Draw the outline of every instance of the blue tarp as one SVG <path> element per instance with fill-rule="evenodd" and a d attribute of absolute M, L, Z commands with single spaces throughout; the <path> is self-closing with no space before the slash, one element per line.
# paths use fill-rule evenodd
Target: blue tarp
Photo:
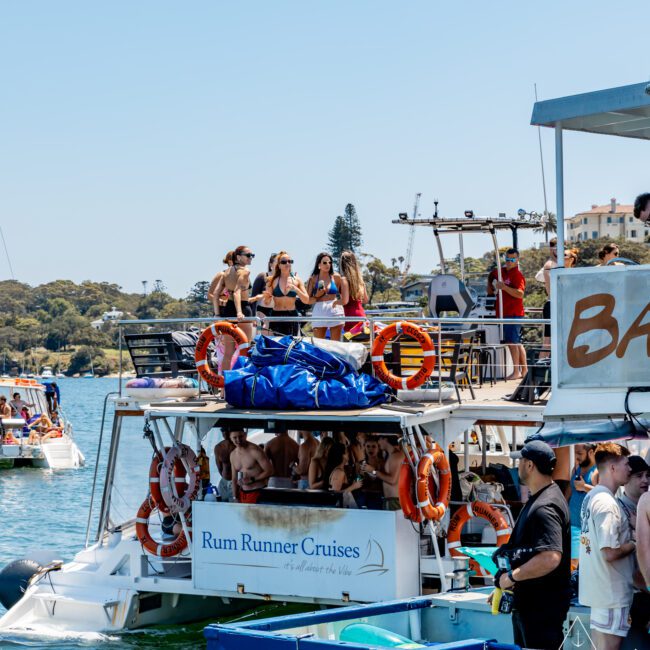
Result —
<path fill-rule="evenodd" d="M 261 335 L 255 338 L 255 346 L 249 358 L 240 358 L 233 370 L 224 372 L 225 384 L 225 396 L 228 403 L 237 408 L 280 409 L 330 409 L 365 408 L 386 402 L 390 395 L 390 388 L 370 375 L 358 374 L 338 357 L 320 348 L 288 336 L 276 339 Z"/>

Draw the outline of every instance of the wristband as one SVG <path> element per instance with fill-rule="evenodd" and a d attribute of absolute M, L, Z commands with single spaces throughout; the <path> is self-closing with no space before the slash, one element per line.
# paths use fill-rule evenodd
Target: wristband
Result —
<path fill-rule="evenodd" d="M 513 576 L 512 571 L 513 570 L 509 570 L 507 573 L 507 577 L 512 581 L 510 582 L 516 583 L 516 581 Z"/>

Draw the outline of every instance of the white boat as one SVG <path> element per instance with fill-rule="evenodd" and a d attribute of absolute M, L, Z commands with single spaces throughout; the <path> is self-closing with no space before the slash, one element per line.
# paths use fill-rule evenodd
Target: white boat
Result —
<path fill-rule="evenodd" d="M 54 469 L 75 469 L 85 464 L 85 458 L 74 441 L 72 433 L 72 425 L 59 410 L 59 425 L 48 432 L 43 431 L 43 436 L 33 436 L 30 442 L 28 433 L 22 430 L 27 424 L 23 418 L 17 417 L 1 420 L 0 445 L 0 467 L 5 469 L 25 466 Z M 49 414 L 48 403 L 45 395 L 46 387 L 34 379 L 4 378 L 0 380 L 0 394 L 6 395 L 8 404 L 15 392 L 20 393 L 22 400 L 32 406 L 28 407 L 33 415 L 38 413 Z"/>
<path fill-rule="evenodd" d="M 650 266 L 558 270 L 553 272 L 552 383 L 550 402 L 520 401 L 504 399 L 517 391 L 519 382 L 501 380 L 508 349 L 494 341 L 489 384 L 473 385 L 472 363 L 458 385 L 463 397 L 429 402 L 398 403 L 360 410 L 305 411 L 234 409 L 213 395 L 203 394 L 200 400 L 140 403 L 124 396 L 113 399 L 114 417 L 97 529 L 71 561 L 42 569 L 21 597 L 0 620 L 0 634 L 29 634 L 39 630 L 63 633 L 110 632 L 224 616 L 259 602 L 290 602 L 329 607 L 421 596 L 434 585 L 438 593 L 430 598 L 441 625 L 456 626 L 459 639 L 474 636 L 483 624 L 498 627 L 499 641 L 511 640 L 509 618 L 491 617 L 483 590 L 448 592 L 458 569 L 446 539 L 447 518 L 418 527 L 398 512 L 339 508 L 327 502 L 332 494 L 266 489 L 264 505 L 194 501 L 179 521 L 191 541 L 185 549 L 163 537 L 159 522 L 149 518 L 150 490 L 157 482 L 148 483 L 152 449 L 213 447 L 222 425 L 273 431 L 296 430 L 396 433 L 415 460 L 429 447 L 427 436 L 447 452 L 450 443 L 460 443 L 466 468 L 472 455 L 507 459 L 506 447 L 516 445 L 524 429 L 542 429 L 542 435 L 573 436 L 578 419 L 589 420 L 590 430 L 601 427 L 604 436 L 635 431 L 627 415 L 650 413 L 650 393 L 630 389 L 648 385 L 650 367 L 644 331 L 635 336 L 634 320 L 645 306 Z M 594 101 L 599 110 L 586 111 L 589 103 L 583 96 L 573 102 L 559 101 L 560 130 L 570 124 L 569 113 L 589 116 L 574 125 L 577 130 L 615 130 L 631 100 L 634 113 L 650 117 L 650 99 L 645 85 L 614 99 L 598 96 Z M 583 326 L 580 309 L 605 291 L 615 303 L 607 344 L 600 328 Z M 505 324 L 504 320 L 487 323 L 479 318 L 438 317 L 418 320 L 437 327 L 438 351 L 444 359 L 444 327 L 455 324 L 457 329 Z M 496 543 L 498 533 L 475 518 L 467 524 L 482 541 Z M 589 619 L 587 608 L 575 607 L 570 611 L 568 623 Z M 507 508 L 500 509 L 506 525 L 513 520 Z M 496 432 L 492 443 L 485 445 L 489 427 Z M 542 326 L 545 320 L 522 321 L 527 325 Z M 168 478 L 172 494 L 179 478 Z M 438 382 L 442 382 L 443 363 L 438 363 Z M 156 327 L 155 321 L 142 321 L 144 328 Z M 478 447 L 471 446 L 478 426 Z M 631 333 L 623 347 L 620 334 Z M 160 556 L 172 544 L 170 557 Z M 631 135 L 630 125 L 624 125 L 624 135 Z M 580 346 L 574 346 L 579 326 Z M 588 356 L 595 349 L 603 358 Z M 141 534 L 146 525 L 150 539 Z M 89 523 L 95 513 L 92 502 Z"/>
<path fill-rule="evenodd" d="M 43 366 L 40 377 L 43 379 L 49 379 L 54 378 L 54 374 L 51 367 L 49 366 Z"/>

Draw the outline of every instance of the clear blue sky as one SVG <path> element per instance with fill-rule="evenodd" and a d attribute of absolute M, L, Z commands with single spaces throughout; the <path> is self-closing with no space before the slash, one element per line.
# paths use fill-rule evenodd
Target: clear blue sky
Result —
<path fill-rule="evenodd" d="M 650 13 L 648 2 L 458 2 L 361 0 L 224 2 L 114 1 L 108 2 L 5 0 L 0 3 L 0 55 L 2 62 L 0 105 L 0 215 L 17 279 L 34 284 L 61 278 L 113 281 L 130 291 L 140 291 L 142 279 L 163 279 L 172 295 L 184 296 L 195 281 L 211 278 L 226 250 L 244 242 L 258 254 L 252 270 L 260 270 L 270 251 L 290 250 L 303 277 L 326 242 L 329 227 L 348 201 L 356 206 L 364 231 L 364 250 L 385 260 L 405 254 L 409 229 L 389 224 L 399 211 L 411 211 L 415 192 L 422 192 L 421 214 L 430 214 L 437 196 L 442 215 L 457 215 L 469 207 L 479 214 L 514 213 L 520 208 L 544 210 L 536 129 L 529 125 L 536 81 L 541 99 L 649 80 L 647 35 Z M 648 187 L 648 143 L 583 134 L 565 136 L 566 206 L 569 214 L 616 197 L 623 204 Z M 429 231 L 417 232 L 413 270 L 427 273 L 438 263 Z M 552 132 L 543 136 L 551 210 L 555 211 Z M 476 236 L 467 242 L 466 254 L 479 255 L 489 243 Z M 0 250 L 0 278 L 9 276 L 6 258 Z M 450 241 L 449 257 L 458 250 Z"/>

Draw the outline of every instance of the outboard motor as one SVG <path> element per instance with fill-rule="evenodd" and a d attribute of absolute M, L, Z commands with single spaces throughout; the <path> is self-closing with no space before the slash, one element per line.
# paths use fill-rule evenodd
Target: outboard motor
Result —
<path fill-rule="evenodd" d="M 12 562 L 5 566 L 0 573 L 0 603 L 8 610 L 21 599 L 32 577 L 41 571 L 45 567 L 33 559 L 24 558 Z"/>

